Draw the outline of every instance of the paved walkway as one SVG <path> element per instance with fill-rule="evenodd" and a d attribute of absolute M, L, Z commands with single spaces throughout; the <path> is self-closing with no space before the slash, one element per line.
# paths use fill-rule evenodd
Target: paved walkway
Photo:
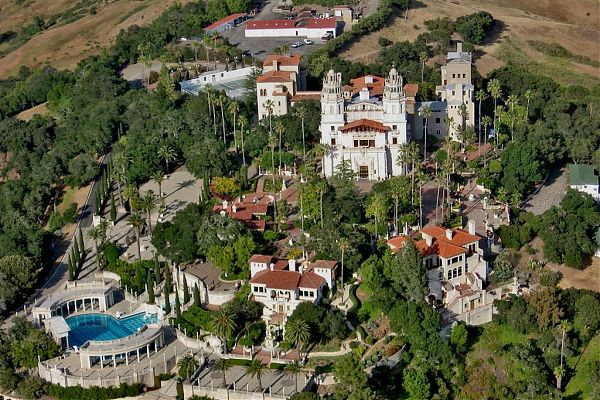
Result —
<path fill-rule="evenodd" d="M 565 195 L 567 188 L 567 180 L 565 168 L 554 168 L 549 174 L 546 180 L 539 190 L 524 202 L 523 210 L 531 212 L 536 215 L 540 215 L 553 206 L 558 205 Z"/>

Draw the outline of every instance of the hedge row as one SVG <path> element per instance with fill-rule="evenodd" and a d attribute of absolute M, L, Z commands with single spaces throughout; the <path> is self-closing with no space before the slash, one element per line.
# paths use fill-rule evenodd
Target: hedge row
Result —
<path fill-rule="evenodd" d="M 64 387 L 54 384 L 48 385 L 48 395 L 59 399 L 60 400 L 107 400 L 125 397 L 132 397 L 140 395 L 144 389 L 144 385 L 139 383 L 130 385 L 124 383 L 117 387 L 111 387 L 105 388 L 97 387 L 83 388 L 79 386 L 68 387 Z"/>

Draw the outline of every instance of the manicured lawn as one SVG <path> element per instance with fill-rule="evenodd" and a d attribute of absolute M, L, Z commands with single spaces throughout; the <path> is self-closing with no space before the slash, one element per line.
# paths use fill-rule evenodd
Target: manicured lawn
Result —
<path fill-rule="evenodd" d="M 570 367 L 577 365 L 574 374 L 568 382 L 565 391 L 565 396 L 573 396 L 572 399 L 589 399 L 590 398 L 587 376 L 585 372 L 587 364 L 595 360 L 600 360 L 600 334 L 597 334 L 590 342 L 578 362 L 579 357 L 573 357 L 567 360 Z"/>

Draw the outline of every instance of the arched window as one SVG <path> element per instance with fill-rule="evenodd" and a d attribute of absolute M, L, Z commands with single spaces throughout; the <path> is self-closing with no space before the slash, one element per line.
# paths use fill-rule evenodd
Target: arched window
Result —
<path fill-rule="evenodd" d="M 453 278 L 456 278 L 457 276 L 457 270 L 455 267 L 452 272 L 453 274 Z"/>
<path fill-rule="evenodd" d="M 450 270 L 449 269 L 447 275 L 448 280 L 452 279 L 452 271 Z"/>
<path fill-rule="evenodd" d="M 458 276 L 462 276 L 462 266 L 458 268 Z"/>

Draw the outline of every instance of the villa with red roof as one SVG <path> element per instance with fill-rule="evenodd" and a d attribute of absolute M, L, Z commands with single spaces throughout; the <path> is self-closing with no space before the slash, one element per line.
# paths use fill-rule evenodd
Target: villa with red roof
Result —
<path fill-rule="evenodd" d="M 237 198 L 232 202 L 224 201 L 213 208 L 214 213 L 229 214 L 233 219 L 241 222 L 251 230 L 263 232 L 266 226 L 266 220 L 263 218 L 267 215 L 269 204 L 269 198 L 265 201 L 257 201 L 256 197 L 249 201 L 245 197 L 241 198 Z"/>
<path fill-rule="evenodd" d="M 427 270 L 429 285 L 429 301 L 442 301 L 448 311 L 454 318 L 469 321 L 468 318 L 472 313 L 485 306 L 490 310 L 486 318 L 491 318 L 491 305 L 494 299 L 498 298 L 497 294 L 486 290 L 488 274 L 488 263 L 483 258 L 483 251 L 480 244 L 484 238 L 476 233 L 474 220 L 469 222 L 467 231 L 459 228 L 449 229 L 438 226 L 426 226 L 420 230 L 420 237 L 398 236 L 389 239 L 387 243 L 393 253 L 397 253 L 408 241 L 412 241 L 420 253 Z M 481 323 L 490 321 L 485 319 Z"/>
<path fill-rule="evenodd" d="M 263 304 L 263 318 L 267 324 L 267 341 L 274 345 L 273 341 L 282 334 L 287 319 L 301 302 L 319 303 L 323 297 L 325 289 L 334 287 L 337 274 L 337 262 L 332 260 L 321 260 L 310 262 L 306 260 L 287 259 L 279 259 L 273 256 L 253 255 L 249 260 L 251 276 L 250 282 L 251 288 L 251 299 Z"/>

